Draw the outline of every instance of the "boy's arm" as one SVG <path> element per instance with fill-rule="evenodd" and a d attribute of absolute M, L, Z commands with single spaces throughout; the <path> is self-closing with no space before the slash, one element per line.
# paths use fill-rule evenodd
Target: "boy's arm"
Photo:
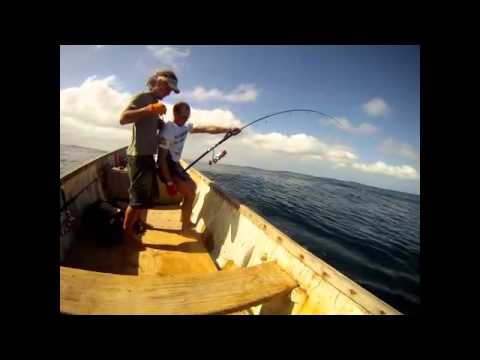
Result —
<path fill-rule="evenodd" d="M 234 134 L 232 135 L 236 135 L 242 131 L 238 128 L 230 128 L 214 126 L 197 126 L 192 128 L 191 133 L 206 133 L 213 134 L 226 133 L 231 131 Z"/>

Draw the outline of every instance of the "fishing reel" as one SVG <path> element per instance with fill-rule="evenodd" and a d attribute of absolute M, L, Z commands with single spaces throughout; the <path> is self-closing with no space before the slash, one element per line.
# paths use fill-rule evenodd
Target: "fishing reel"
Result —
<path fill-rule="evenodd" d="M 228 151 L 224 150 L 217 154 L 215 154 L 212 150 L 212 158 L 209 162 L 209 165 L 215 164 L 227 154 L 227 152 Z"/>

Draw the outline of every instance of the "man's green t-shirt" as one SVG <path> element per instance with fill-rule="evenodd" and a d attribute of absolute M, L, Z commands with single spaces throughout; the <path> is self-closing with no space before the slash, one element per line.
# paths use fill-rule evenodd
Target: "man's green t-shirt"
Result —
<path fill-rule="evenodd" d="M 158 141 L 157 131 L 163 127 L 164 123 L 157 114 L 152 116 L 146 117 L 133 124 L 132 131 L 132 137 L 131 142 L 127 150 L 127 155 L 133 156 L 152 155 L 156 154 L 157 151 Z M 141 93 L 135 96 L 127 107 L 128 110 L 135 110 L 157 102 L 151 93 L 147 92 L 145 93 Z"/>

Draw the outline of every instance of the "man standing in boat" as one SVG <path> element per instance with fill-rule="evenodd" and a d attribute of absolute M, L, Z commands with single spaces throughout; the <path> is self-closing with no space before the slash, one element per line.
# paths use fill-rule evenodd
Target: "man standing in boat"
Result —
<path fill-rule="evenodd" d="M 158 131 L 165 125 L 160 116 L 166 113 L 165 105 L 159 102 L 173 91 L 179 93 L 177 77 L 173 71 L 161 70 L 154 73 L 147 81 L 148 92 L 144 92 L 135 96 L 120 116 L 120 125 L 133 124 L 131 142 L 127 150 L 128 174 L 130 182 L 129 195 L 129 204 L 126 210 L 123 227 L 127 240 L 134 241 L 133 228 L 138 219 L 142 209 L 150 207 L 158 191 L 158 186 L 156 178 L 156 169 L 154 157 L 158 144 Z"/>
<path fill-rule="evenodd" d="M 185 141 L 188 133 L 200 133 L 217 134 L 231 132 L 234 136 L 242 131 L 238 128 L 230 128 L 214 126 L 194 126 L 190 123 L 185 125 L 190 116 L 190 106 L 184 102 L 174 104 L 173 111 L 174 120 L 170 122 L 166 122 L 163 128 L 160 132 L 157 162 L 159 169 L 159 175 L 161 179 L 166 185 L 168 194 L 173 197 L 179 192 L 183 195 L 184 199 L 182 205 L 182 231 L 189 231 L 194 225 L 190 219 L 196 191 L 196 186 L 188 174 L 183 169 L 179 163 L 182 153 Z"/>

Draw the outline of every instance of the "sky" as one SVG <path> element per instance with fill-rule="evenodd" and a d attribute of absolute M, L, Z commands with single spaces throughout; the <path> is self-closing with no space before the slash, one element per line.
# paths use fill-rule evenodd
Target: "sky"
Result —
<path fill-rule="evenodd" d="M 119 125 L 119 115 L 134 95 L 146 90 L 145 81 L 156 69 L 171 69 L 178 75 L 180 94 L 172 94 L 163 100 L 167 107 L 166 120 L 171 120 L 173 103 L 186 100 L 192 108 L 190 121 L 195 125 L 242 126 L 262 116 L 279 111 L 302 108 L 316 110 L 332 116 L 337 120 L 311 113 L 292 113 L 270 118 L 253 125 L 240 134 L 221 145 L 217 150 L 227 150 L 227 156 L 220 161 L 224 164 L 256 167 L 271 170 L 282 170 L 361 183 L 382 188 L 417 194 L 420 190 L 420 47 L 412 45 L 338 46 L 282 46 L 116 45 L 68 45 L 60 47 L 60 143 L 109 150 L 130 144 L 132 125 Z M 224 135 L 190 134 L 183 153 L 183 159 L 195 159 Z"/>

